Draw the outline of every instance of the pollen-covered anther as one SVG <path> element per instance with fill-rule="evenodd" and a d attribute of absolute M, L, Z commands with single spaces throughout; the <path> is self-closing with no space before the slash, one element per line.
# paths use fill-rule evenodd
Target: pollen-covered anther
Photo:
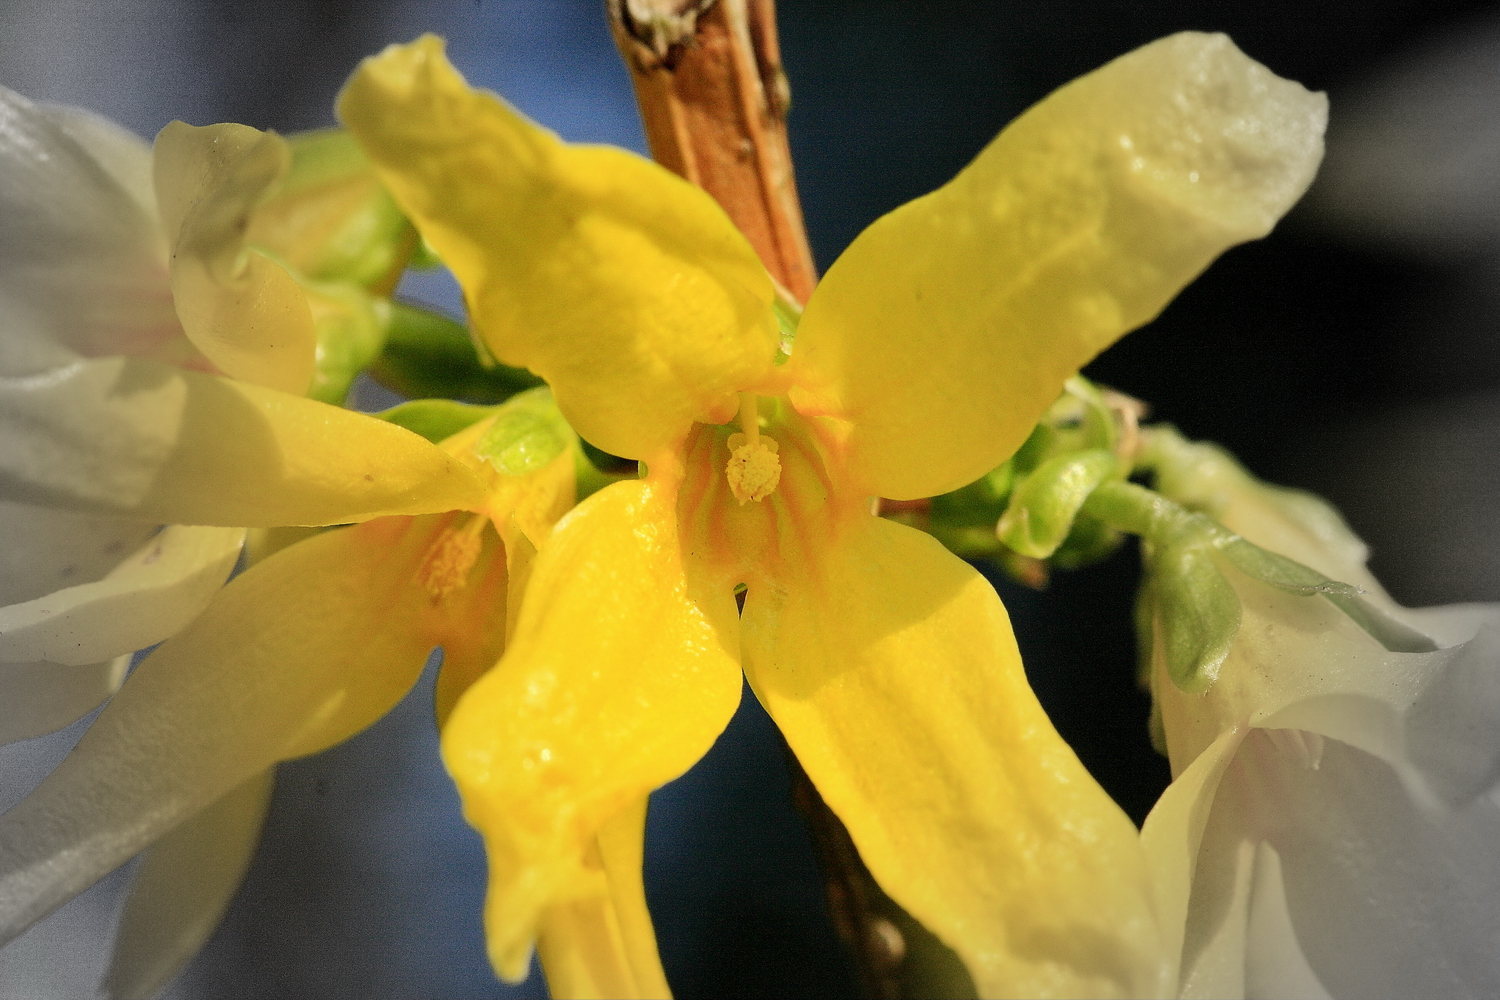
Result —
<path fill-rule="evenodd" d="M 441 599 L 464 586 L 470 571 L 479 557 L 482 547 L 480 535 L 487 521 L 483 516 L 475 516 L 463 528 L 446 528 L 432 545 L 419 571 L 420 582 L 434 599 Z"/>
<path fill-rule="evenodd" d="M 778 443 L 773 439 L 761 435 L 753 442 L 748 440 L 745 434 L 737 433 L 730 436 L 727 442 L 731 455 L 726 467 L 726 474 L 731 491 L 741 505 L 749 501 L 761 501 L 776 489 L 781 475 L 781 465 L 777 455 Z"/>

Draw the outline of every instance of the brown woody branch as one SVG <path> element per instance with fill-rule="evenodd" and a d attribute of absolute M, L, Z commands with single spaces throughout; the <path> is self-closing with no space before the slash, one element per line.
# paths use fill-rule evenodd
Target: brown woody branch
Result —
<path fill-rule="evenodd" d="M 606 0 L 616 41 L 631 73 L 653 159 L 713 194 L 755 248 L 773 276 L 799 303 L 808 300 L 817 278 L 802 220 L 785 125 L 790 99 L 777 41 L 773 0 Z"/>

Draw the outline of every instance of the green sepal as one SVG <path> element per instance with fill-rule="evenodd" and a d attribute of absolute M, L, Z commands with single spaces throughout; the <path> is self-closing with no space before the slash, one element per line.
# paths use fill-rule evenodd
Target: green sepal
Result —
<path fill-rule="evenodd" d="M 1081 513 L 1075 517 L 1072 527 L 1067 536 L 1050 558 L 1052 564 L 1063 569 L 1078 569 L 1101 562 L 1116 552 L 1125 539 L 1122 533 L 1097 520 Z"/>
<path fill-rule="evenodd" d="M 1343 612 L 1373 638 L 1391 652 L 1412 653 L 1432 652 L 1440 648 L 1431 637 L 1401 622 L 1361 596 L 1338 593 L 1324 593 L 1325 597 Z"/>
<path fill-rule="evenodd" d="M 538 388 L 516 396 L 495 411 L 495 419 L 474 444 L 473 451 L 503 475 L 521 476 L 539 470 L 561 455 L 577 438 L 558 409 L 549 389 Z"/>
<path fill-rule="evenodd" d="M 1091 493 L 1103 482 L 1115 476 L 1120 468 L 1120 462 L 1112 452 L 1099 450 L 1060 455 L 1043 463 L 1012 490 L 1008 507 L 996 526 L 997 536 L 1006 546 L 1025 556 L 1043 559 L 1051 556 L 1070 534 L 1076 516 Z"/>
<path fill-rule="evenodd" d="M 404 403 L 373 415 L 379 418 L 406 428 L 434 443 L 440 442 L 493 413 L 496 408 L 492 406 L 478 406 L 445 399 L 420 399 Z"/>
<path fill-rule="evenodd" d="M 542 380 L 528 371 L 503 365 L 488 367 L 482 363 L 466 326 L 448 317 L 407 303 L 391 302 L 384 349 L 372 365 L 371 374 L 378 382 L 405 396 L 454 398 L 476 403 L 502 403 L 519 392 L 542 384 Z"/>
<path fill-rule="evenodd" d="M 1237 535 L 1228 535 L 1215 543 L 1218 549 L 1237 570 L 1254 579 L 1288 593 L 1309 597 L 1314 594 L 1356 596 L 1361 592 L 1358 587 L 1335 581 L 1304 565 L 1272 551 L 1260 547 Z"/>
<path fill-rule="evenodd" d="M 1179 689 L 1192 694 L 1206 690 L 1216 679 L 1239 631 L 1242 609 L 1238 596 L 1215 562 L 1212 547 L 1190 536 L 1153 552 L 1149 559 L 1152 596 L 1154 600 L 1153 631 L 1160 644 L 1168 675 Z"/>

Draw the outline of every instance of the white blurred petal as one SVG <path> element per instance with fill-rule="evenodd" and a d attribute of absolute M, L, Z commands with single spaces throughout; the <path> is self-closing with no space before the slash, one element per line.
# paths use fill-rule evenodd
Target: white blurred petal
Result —
<path fill-rule="evenodd" d="M 128 671 L 131 655 L 127 653 L 107 662 L 73 666 L 46 662 L 30 663 L 0 663 L 0 744 L 33 738 L 70 725 L 99 706 L 119 688 Z"/>
<path fill-rule="evenodd" d="M 158 525 L 122 518 L 78 514 L 30 505 L 0 502 L 0 607 L 31 600 L 61 589 L 99 580 L 158 531 Z"/>
<path fill-rule="evenodd" d="M 1326 740 L 1315 768 L 1261 731 L 1249 735 L 1223 781 L 1211 826 L 1222 806 L 1245 839 L 1268 842 L 1280 857 L 1288 909 L 1300 949 L 1320 982 L 1336 997 L 1489 997 L 1500 995 L 1500 810 L 1487 795 L 1458 811 L 1424 809 L 1411 800 L 1397 774 L 1385 762 L 1335 740 Z"/>
<path fill-rule="evenodd" d="M 0 87 L 0 318 L 0 375 L 37 374 L 78 355 L 143 354 L 181 336 L 167 278 L 165 242 L 156 219 L 122 183 L 140 172 L 139 149 L 117 135 L 105 140 L 104 130 L 80 117 L 42 109 L 15 93 Z M 111 168 L 103 166 L 71 132 L 77 132 L 92 148 L 130 159 Z"/>
<path fill-rule="evenodd" d="M 1255 848 L 1254 876 L 1248 903 L 1245 954 L 1245 991 L 1247 997 L 1272 999 L 1293 997 L 1308 1000 L 1333 1000 L 1308 963 L 1298 942 L 1287 902 L 1280 855 L 1268 844 L 1261 841 Z"/>
<path fill-rule="evenodd" d="M 188 404 L 188 386 L 173 370 L 118 358 L 76 362 L 40 374 L 13 378 L 0 375 L 0 422 L 7 444 L 0 452 L 0 493 L 6 499 L 111 512 L 129 508 L 146 496 L 177 443 Z"/>
<path fill-rule="evenodd" d="M 244 529 L 169 526 L 101 580 L 62 590 L 25 603 L 0 608 L 0 663 L 45 660 L 62 664 L 85 664 L 150 646 L 175 634 L 205 608 L 233 569 L 245 534 Z"/>
<path fill-rule="evenodd" d="M 35 107 L 82 148 L 129 195 L 148 218 L 158 218 L 152 175 L 152 147 L 142 138 L 101 116 L 85 109 L 66 105 L 39 103 Z"/>
<path fill-rule="evenodd" d="M 106 996 L 144 1000 L 156 994 L 200 949 L 218 925 L 243 880 L 256 851 L 274 783 L 274 770 L 269 770 L 246 781 L 162 838 L 146 852 L 135 872 L 121 917 L 110 967 L 103 984 Z"/>

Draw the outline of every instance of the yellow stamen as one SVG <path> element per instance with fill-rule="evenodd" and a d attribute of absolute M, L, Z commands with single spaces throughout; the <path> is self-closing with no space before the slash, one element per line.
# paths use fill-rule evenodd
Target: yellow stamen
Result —
<path fill-rule="evenodd" d="M 439 536 L 430 549 L 419 571 L 420 581 L 434 599 L 440 599 L 464 586 L 469 572 L 477 560 L 482 548 L 480 536 L 488 521 L 486 517 L 474 514 L 462 528 L 447 528 Z"/>

